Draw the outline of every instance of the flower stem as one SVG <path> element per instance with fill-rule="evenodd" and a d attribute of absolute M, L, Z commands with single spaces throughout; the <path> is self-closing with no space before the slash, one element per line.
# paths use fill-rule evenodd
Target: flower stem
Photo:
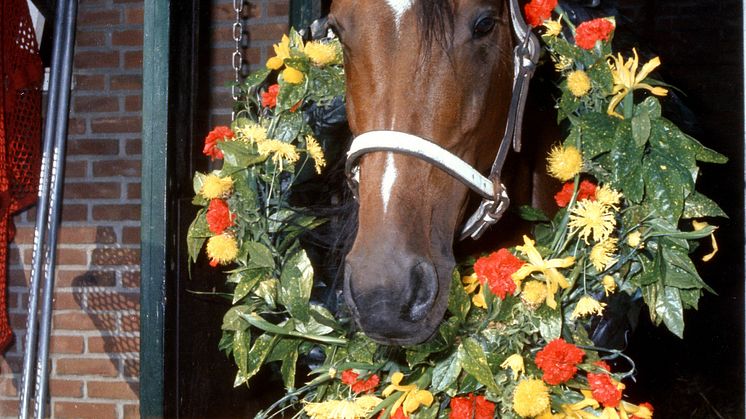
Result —
<path fill-rule="evenodd" d="M 634 114 L 633 112 L 634 106 L 634 95 L 632 90 L 630 90 L 623 100 L 623 107 L 624 119 L 628 120 L 632 118 Z"/>

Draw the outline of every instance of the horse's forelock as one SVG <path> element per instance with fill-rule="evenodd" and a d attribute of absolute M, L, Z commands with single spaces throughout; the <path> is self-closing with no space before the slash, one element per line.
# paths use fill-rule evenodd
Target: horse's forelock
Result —
<path fill-rule="evenodd" d="M 433 42 L 437 42 L 446 50 L 452 38 L 454 23 L 454 17 L 452 0 L 419 0 L 417 3 L 417 10 L 419 27 L 421 32 L 425 51 L 429 51 L 430 46 Z"/>

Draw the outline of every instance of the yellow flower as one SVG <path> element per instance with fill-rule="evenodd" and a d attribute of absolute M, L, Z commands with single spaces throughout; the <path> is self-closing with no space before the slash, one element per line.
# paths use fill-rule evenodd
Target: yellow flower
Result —
<path fill-rule="evenodd" d="M 304 412 L 312 419 L 357 419 L 367 417 L 382 400 L 374 396 L 367 395 L 351 400 L 334 400 L 322 402 L 305 404 L 303 408 Z"/>
<path fill-rule="evenodd" d="M 567 268 L 575 263 L 575 257 L 568 257 L 561 259 L 556 259 L 544 260 L 538 251 L 534 246 L 534 242 L 525 235 L 523 236 L 524 246 L 516 246 L 517 250 L 522 252 L 529 260 L 511 276 L 514 281 L 521 281 L 534 272 L 538 272 L 542 273 L 545 279 L 547 289 L 546 304 L 554 310 L 557 306 L 554 296 L 559 288 L 568 288 L 569 284 L 566 278 L 556 268 Z"/>
<path fill-rule="evenodd" d="M 537 281 L 528 281 L 523 284 L 523 289 L 520 295 L 523 302 L 529 309 L 533 310 L 537 308 L 546 300 L 547 294 L 547 287 L 543 282 Z"/>
<path fill-rule="evenodd" d="M 607 185 L 604 185 L 596 190 L 596 200 L 609 207 L 614 208 L 616 211 L 621 202 L 621 198 L 623 197 L 622 193 L 612 188 Z"/>
<path fill-rule="evenodd" d="M 315 168 L 316 172 L 320 175 L 322 168 L 326 166 L 326 162 L 324 157 L 324 153 L 320 145 L 316 139 L 311 135 L 306 135 L 305 139 L 306 143 L 306 150 L 309 156 L 314 160 Z"/>
<path fill-rule="evenodd" d="M 640 406 L 629 403 L 625 401 L 621 401 L 620 406 L 620 411 L 623 411 L 628 414 L 634 415 L 641 419 L 653 419 L 653 413 L 645 406 Z"/>
<path fill-rule="evenodd" d="M 562 19 L 562 15 L 556 20 L 548 19 L 544 21 L 543 25 L 545 29 L 544 36 L 554 37 L 558 36 L 562 30 L 562 25 L 561 21 Z"/>
<path fill-rule="evenodd" d="M 235 133 L 238 140 L 249 143 L 261 143 L 267 139 L 267 130 L 259 124 L 251 122 L 245 125 L 236 128 Z"/>
<path fill-rule="evenodd" d="M 233 186 L 233 180 L 229 177 L 222 178 L 214 174 L 209 174 L 203 179 L 203 184 L 200 190 L 200 194 L 207 199 L 224 198 L 231 194 Z"/>
<path fill-rule="evenodd" d="M 282 75 L 283 80 L 287 83 L 294 84 L 298 84 L 304 81 L 304 73 L 292 67 L 288 67 L 283 70 Z"/>
<path fill-rule="evenodd" d="M 576 319 L 583 316 L 595 314 L 601 316 L 606 305 L 605 303 L 601 303 L 588 295 L 583 295 L 585 296 L 581 297 L 571 315 L 571 319 Z"/>
<path fill-rule="evenodd" d="M 598 409 L 600 406 L 598 402 L 593 398 L 591 390 L 580 390 L 582 395 L 584 396 L 584 399 L 578 402 L 571 404 L 562 404 L 562 412 L 569 418 L 596 418 L 596 416 L 583 410 L 589 407 L 593 409 Z"/>
<path fill-rule="evenodd" d="M 608 64 L 612 73 L 614 86 L 612 92 L 614 96 L 610 102 L 607 111 L 609 115 L 616 116 L 623 119 L 622 115 L 616 113 L 616 108 L 626 95 L 634 90 L 643 89 L 650 91 L 653 95 L 664 96 L 668 93 L 667 89 L 660 87 L 654 87 L 649 84 L 643 82 L 654 69 L 658 67 L 661 63 L 659 57 L 656 57 L 644 64 L 638 73 L 639 58 L 636 49 L 633 49 L 634 57 L 625 61 L 621 54 L 611 58 Z"/>
<path fill-rule="evenodd" d="M 299 160 L 299 155 L 296 148 L 291 144 L 281 141 L 272 139 L 268 139 L 258 144 L 257 149 L 259 153 L 264 156 L 268 156 L 272 153 L 272 159 L 281 169 L 282 167 L 283 161 L 287 161 L 291 164 Z"/>
<path fill-rule="evenodd" d="M 384 389 L 382 396 L 387 397 L 395 391 L 403 392 L 393 405 L 391 411 L 394 412 L 402 405 L 404 415 L 407 416 L 418 409 L 422 405 L 429 406 L 433 403 L 434 399 L 433 395 L 428 390 L 419 390 L 415 384 L 405 385 L 400 384 L 404 377 L 401 372 L 395 372 L 391 377 L 391 384 Z"/>
<path fill-rule="evenodd" d="M 513 371 L 513 379 L 516 381 L 521 373 L 525 374 L 525 370 L 524 361 L 522 357 L 519 353 L 517 353 L 510 356 L 500 365 L 502 369 L 509 368 Z"/>
<path fill-rule="evenodd" d="M 335 62 L 338 56 L 338 51 L 334 44 L 328 43 L 324 43 L 317 41 L 313 41 L 305 44 L 304 52 L 315 65 L 321 67 Z"/>
<path fill-rule="evenodd" d="M 543 412 L 539 415 L 534 418 L 539 419 L 565 419 L 566 417 L 563 413 L 557 414 L 552 414 L 551 409 L 551 407 Z"/>
<path fill-rule="evenodd" d="M 571 209 L 569 225 L 571 228 L 571 234 L 578 232 L 579 236 L 588 244 L 588 237 L 592 236 L 593 240 L 598 242 L 606 239 L 613 232 L 616 222 L 614 215 L 607 206 L 600 202 L 585 199 L 576 203 L 575 207 Z"/>
<path fill-rule="evenodd" d="M 569 69 L 573 66 L 573 62 L 570 58 L 560 55 L 556 60 L 555 64 L 554 65 L 556 71 L 561 73 Z"/>
<path fill-rule="evenodd" d="M 474 306 L 486 309 L 487 306 L 484 295 L 482 292 L 482 286 L 476 274 L 466 276 L 462 277 L 462 282 L 466 293 L 470 294 L 474 293 L 471 300 Z"/>
<path fill-rule="evenodd" d="M 615 238 L 608 238 L 600 242 L 593 246 L 589 255 L 589 259 L 594 267 L 599 272 L 601 272 L 617 262 L 617 258 L 613 257 L 617 249 L 617 244 L 618 240 Z"/>
<path fill-rule="evenodd" d="M 561 181 L 567 181 L 571 179 L 581 171 L 583 167 L 583 161 L 582 156 L 579 150 L 572 146 L 565 147 L 559 146 L 554 146 L 551 150 L 548 157 L 548 173 L 553 177 Z"/>
<path fill-rule="evenodd" d="M 290 57 L 290 40 L 287 35 L 283 35 L 281 42 L 273 46 L 275 52 L 275 56 L 269 59 L 266 64 L 266 67 L 272 70 L 277 70 L 283 66 L 285 59 Z"/>
<path fill-rule="evenodd" d="M 520 381 L 515 390 L 513 396 L 513 408 L 517 414 L 523 417 L 533 417 L 541 414 L 550 408 L 549 391 L 543 381 L 536 379 L 529 379 Z"/>
<path fill-rule="evenodd" d="M 645 246 L 644 245 L 641 240 L 642 236 L 641 232 L 639 230 L 635 230 L 635 231 L 629 233 L 627 237 L 627 243 L 629 247 L 636 248 L 642 248 Z"/>
<path fill-rule="evenodd" d="M 605 275 L 602 279 L 601 281 L 604 288 L 605 294 L 608 298 L 609 295 L 614 293 L 616 289 L 616 283 L 613 277 L 609 275 Z"/>
<path fill-rule="evenodd" d="M 208 240 L 206 248 L 207 255 L 211 260 L 210 265 L 215 266 L 218 264 L 225 265 L 235 260 L 238 254 L 238 245 L 236 241 L 232 236 L 225 234 L 221 234 L 212 237 Z"/>
<path fill-rule="evenodd" d="M 581 97 L 585 95 L 590 91 L 591 87 L 591 81 L 586 72 L 581 70 L 577 70 L 568 74 L 567 78 L 567 82 L 568 88 L 572 94 L 576 97 Z"/>
<path fill-rule="evenodd" d="M 714 230 L 710 236 L 711 238 L 711 243 L 713 250 L 712 252 L 702 257 L 702 261 L 707 262 L 711 260 L 719 250 L 714 234 Z M 694 220 L 692 221 L 694 230 L 697 231 L 702 230 L 710 225 L 706 222 L 699 222 Z"/>

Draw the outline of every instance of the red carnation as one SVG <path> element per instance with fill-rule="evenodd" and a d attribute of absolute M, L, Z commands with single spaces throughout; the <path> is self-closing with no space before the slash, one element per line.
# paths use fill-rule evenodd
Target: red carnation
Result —
<path fill-rule="evenodd" d="M 533 26 L 537 27 L 542 24 L 545 20 L 549 19 L 552 11 L 557 6 L 557 0 L 532 0 L 531 2 L 525 5 L 525 11 L 528 23 Z"/>
<path fill-rule="evenodd" d="M 618 406 L 619 402 L 621 401 L 622 393 L 617 387 L 608 374 L 604 373 L 588 373 L 587 375 L 593 398 L 605 406 L 614 408 Z"/>
<path fill-rule="evenodd" d="M 552 341 L 537 353 L 535 360 L 536 365 L 544 372 L 543 379 L 547 384 L 556 385 L 563 383 L 573 378 L 577 371 L 577 364 L 581 362 L 585 354 L 582 350 L 560 338 Z"/>
<path fill-rule="evenodd" d="M 553 196 L 558 206 L 562 208 L 567 207 L 572 197 L 574 186 L 574 182 L 568 182 L 563 185 L 563 189 Z M 579 186 L 577 201 L 588 199 L 595 202 L 595 197 L 597 185 L 587 180 L 582 180 Z"/>
<path fill-rule="evenodd" d="M 235 135 L 229 127 L 225 126 L 217 126 L 209 133 L 205 139 L 203 151 L 203 154 L 210 156 L 213 160 L 217 158 L 222 160 L 223 156 L 222 151 L 215 145 L 219 142 L 233 139 Z"/>
<path fill-rule="evenodd" d="M 350 369 L 347 369 L 342 374 L 342 383 L 349 385 L 354 393 L 371 393 L 378 385 L 380 380 L 378 376 L 374 374 L 365 380 L 358 380 L 359 374 Z"/>
<path fill-rule="evenodd" d="M 642 402 L 644 403 L 639 404 L 639 407 L 643 407 L 647 408 L 650 412 L 652 415 L 654 412 L 654 410 L 653 405 L 647 402 Z M 629 418 L 632 419 L 641 419 L 641 418 L 635 415 L 633 415 Z"/>
<path fill-rule="evenodd" d="M 451 411 L 449 415 L 449 419 L 461 419 L 465 418 L 482 419 L 492 419 L 494 416 L 495 404 L 490 402 L 482 395 L 475 396 L 473 393 L 463 397 L 455 397 L 451 399 L 450 404 Z"/>
<path fill-rule="evenodd" d="M 511 294 L 516 290 L 516 285 L 511 276 L 525 263 L 503 248 L 485 257 L 478 259 L 474 265 L 474 270 L 482 285 L 486 281 L 492 293 L 504 300 L 507 294 Z"/>
<path fill-rule="evenodd" d="M 409 419 L 404 415 L 403 408 L 399 407 L 395 412 L 390 415 L 390 419 Z M 378 419 L 381 419 L 384 415 L 385 410 L 383 411 L 382 411 L 378 417 Z"/>
<path fill-rule="evenodd" d="M 593 20 L 584 22 L 577 26 L 575 37 L 576 44 L 580 47 L 587 50 L 593 49 L 597 40 L 606 41 L 615 28 L 612 22 L 604 18 L 598 18 Z"/>
<path fill-rule="evenodd" d="M 234 225 L 234 221 L 237 215 L 231 213 L 228 204 L 223 199 L 212 199 L 207 209 L 206 218 L 209 229 L 213 234 L 217 235 L 222 234 L 225 229 Z"/>
<path fill-rule="evenodd" d="M 609 372 L 611 372 L 611 368 L 608 363 L 607 364 L 604 360 L 601 360 L 594 362 L 594 364 L 592 364 Z"/>
<path fill-rule="evenodd" d="M 279 91 L 279 84 L 274 84 L 269 86 L 267 92 L 261 92 L 261 103 L 263 107 L 273 108 L 276 107 L 277 102 L 277 98 Z"/>

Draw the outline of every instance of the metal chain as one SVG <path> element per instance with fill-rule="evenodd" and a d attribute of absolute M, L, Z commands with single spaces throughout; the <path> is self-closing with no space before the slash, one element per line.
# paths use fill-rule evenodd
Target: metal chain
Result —
<path fill-rule="evenodd" d="M 235 20 L 232 27 L 232 35 L 235 45 L 235 49 L 232 54 L 232 65 L 234 72 L 234 83 L 231 88 L 231 95 L 235 103 L 238 99 L 240 90 L 238 86 L 241 81 L 242 75 L 241 73 L 243 64 L 242 47 L 241 43 L 244 35 L 242 20 L 242 16 L 244 5 L 244 0 L 233 0 L 233 9 L 235 13 Z M 235 110 L 233 110 L 231 120 L 235 119 Z"/>

